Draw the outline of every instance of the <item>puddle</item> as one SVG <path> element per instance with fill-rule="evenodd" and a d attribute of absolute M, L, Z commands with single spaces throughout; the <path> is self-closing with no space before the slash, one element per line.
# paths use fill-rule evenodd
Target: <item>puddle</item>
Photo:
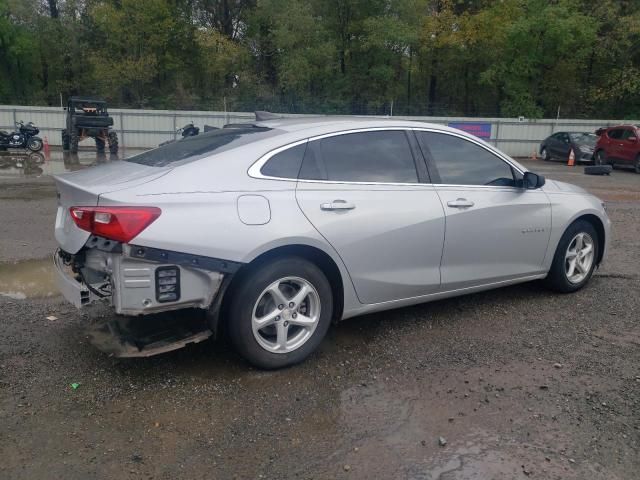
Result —
<path fill-rule="evenodd" d="M 0 296 L 7 297 L 19 300 L 33 298 L 41 298 L 55 296 L 59 294 L 58 290 L 55 284 L 53 268 L 52 262 L 50 258 L 43 259 L 22 261 L 14 263 L 0 263 Z"/>
<path fill-rule="evenodd" d="M 0 178 L 32 177 L 47 176 L 83 169 L 88 167 L 129 157 L 145 151 L 145 149 L 122 149 L 116 156 L 108 153 L 98 153 L 94 150 L 82 150 L 75 154 L 53 149 L 46 155 L 41 152 L 27 152 L 18 150 L 0 152 Z"/>

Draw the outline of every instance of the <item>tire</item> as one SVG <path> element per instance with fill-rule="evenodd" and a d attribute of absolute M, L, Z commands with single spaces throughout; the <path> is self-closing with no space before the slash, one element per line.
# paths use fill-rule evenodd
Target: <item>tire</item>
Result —
<path fill-rule="evenodd" d="M 43 143 L 42 139 L 31 137 L 27 143 L 27 147 L 30 151 L 35 152 L 41 151 L 43 147 Z"/>
<path fill-rule="evenodd" d="M 569 293 L 577 291 L 586 285 L 590 279 L 596 266 L 596 261 L 600 246 L 600 240 L 596 231 L 592 224 L 584 220 L 578 220 L 567 228 L 560 240 L 556 250 L 551 268 L 545 282 L 548 287 L 556 292 L 565 293 Z M 568 258 L 570 247 L 576 247 L 575 242 L 579 235 L 583 235 L 583 245 L 586 247 L 588 243 L 585 234 L 591 241 L 591 260 L 588 266 L 583 262 L 577 261 L 584 265 L 584 273 L 579 276 L 570 277 L 570 259 Z M 575 274 L 581 273 L 576 267 Z"/>
<path fill-rule="evenodd" d="M 606 156 L 603 150 L 599 150 L 595 153 L 594 158 L 594 165 L 607 165 Z"/>
<path fill-rule="evenodd" d="M 116 132 L 112 130 L 113 131 L 109 131 L 108 136 L 109 148 L 109 152 L 112 154 L 117 154 L 119 145 L 118 141 L 118 137 Z"/>
<path fill-rule="evenodd" d="M 609 175 L 612 171 L 612 167 L 609 165 L 595 165 L 591 166 L 584 166 L 584 173 L 588 175 Z"/>
<path fill-rule="evenodd" d="M 95 140 L 96 148 L 97 152 L 101 153 L 105 151 L 105 141 L 101 139 L 96 137 Z"/>
<path fill-rule="evenodd" d="M 78 148 L 79 138 L 77 132 L 78 131 L 72 130 L 69 136 L 70 147 L 69 149 L 71 153 L 76 153 L 78 152 Z"/>
<path fill-rule="evenodd" d="M 636 158 L 634 163 L 634 167 L 635 173 L 640 174 L 640 153 Z"/>
<path fill-rule="evenodd" d="M 69 135 L 67 132 L 67 130 L 63 130 L 61 133 L 62 141 L 62 147 L 64 151 L 68 151 L 70 148 L 70 140 Z"/>
<path fill-rule="evenodd" d="M 299 363 L 305 359 L 319 346 L 329 327 L 333 312 L 332 290 L 326 277 L 316 265 L 300 257 L 285 257 L 259 265 L 241 275 L 235 280 L 225 312 L 229 336 L 238 353 L 254 366 L 263 369 L 274 369 L 286 367 Z M 308 292 L 299 304 L 291 308 L 289 302 L 295 299 L 298 286 L 307 285 Z M 310 315 L 306 319 L 316 321 L 303 328 L 295 323 L 305 318 L 304 314 Z M 263 328 L 257 327 L 257 320 L 271 317 Z M 281 295 L 272 295 L 268 290 L 274 291 L 274 286 Z M 281 331 L 283 336 L 279 337 Z"/>
<path fill-rule="evenodd" d="M 550 161 L 551 159 L 551 158 L 546 147 L 543 147 L 541 151 L 541 157 L 543 161 Z"/>

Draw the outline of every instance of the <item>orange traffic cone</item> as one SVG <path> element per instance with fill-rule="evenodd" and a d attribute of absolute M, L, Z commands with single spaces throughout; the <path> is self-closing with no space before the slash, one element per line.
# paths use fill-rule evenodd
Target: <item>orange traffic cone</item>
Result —
<path fill-rule="evenodd" d="M 573 149 L 571 149 L 568 161 L 568 166 L 574 166 L 575 164 L 575 154 Z"/>
<path fill-rule="evenodd" d="M 45 136 L 44 139 L 44 151 L 46 159 L 48 160 L 50 155 L 50 147 L 47 136 Z"/>

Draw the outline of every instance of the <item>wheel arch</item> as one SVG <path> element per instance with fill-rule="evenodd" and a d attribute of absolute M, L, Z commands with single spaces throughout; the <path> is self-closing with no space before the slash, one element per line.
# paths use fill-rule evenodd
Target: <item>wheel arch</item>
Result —
<path fill-rule="evenodd" d="M 274 259 L 286 257 L 300 257 L 310 261 L 319 267 L 327 278 L 332 289 L 333 303 L 332 321 L 336 322 L 342 318 L 345 306 L 345 286 L 348 287 L 350 281 L 341 270 L 338 264 L 328 253 L 317 247 L 306 244 L 295 243 L 274 247 L 262 252 L 246 263 L 235 273 L 224 293 L 220 305 L 220 315 L 216 315 L 215 321 L 217 325 L 212 325 L 214 332 L 218 332 L 220 327 L 225 330 L 225 320 L 228 316 L 225 311 L 235 288 L 250 275 L 255 268 Z M 224 319 L 219 322 L 219 318 Z"/>
<path fill-rule="evenodd" d="M 600 218 L 596 215 L 588 213 L 580 216 L 573 220 L 570 225 L 580 220 L 586 221 L 592 225 L 596 231 L 598 235 L 598 250 L 596 258 L 596 265 L 598 265 L 602 262 L 604 255 L 605 249 L 605 245 L 607 241 L 605 228 L 604 224 Z"/>

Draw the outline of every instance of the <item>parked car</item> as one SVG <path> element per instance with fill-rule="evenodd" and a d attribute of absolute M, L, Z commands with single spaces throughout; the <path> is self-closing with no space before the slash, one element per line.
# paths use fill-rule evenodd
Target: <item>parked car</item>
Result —
<path fill-rule="evenodd" d="M 634 125 L 622 125 L 618 126 L 598 129 L 595 133 L 599 136 L 595 149 L 595 162 L 599 165 L 606 165 L 604 164 L 633 166 L 636 173 L 640 173 L 640 129 Z"/>
<path fill-rule="evenodd" d="M 190 308 L 201 309 L 211 332 L 226 331 L 238 351 L 251 363 L 262 368 L 279 368 L 300 362 L 318 347 L 332 321 L 538 279 L 560 293 L 582 289 L 606 254 L 611 224 L 600 200 L 576 186 L 538 176 L 484 141 L 458 130 L 426 123 L 384 119 L 323 118 L 260 121 L 193 136 L 121 161 L 56 176 L 59 199 L 55 235 L 60 247 L 54 258 L 60 287 L 66 298 L 80 308 L 100 299 L 122 315 L 139 315 Z"/>
<path fill-rule="evenodd" d="M 546 161 L 555 160 L 568 161 L 572 149 L 574 152 L 576 162 L 593 162 L 594 148 L 596 144 L 597 138 L 595 134 L 587 132 L 556 132 L 541 142 L 539 151 L 542 159 Z"/>

